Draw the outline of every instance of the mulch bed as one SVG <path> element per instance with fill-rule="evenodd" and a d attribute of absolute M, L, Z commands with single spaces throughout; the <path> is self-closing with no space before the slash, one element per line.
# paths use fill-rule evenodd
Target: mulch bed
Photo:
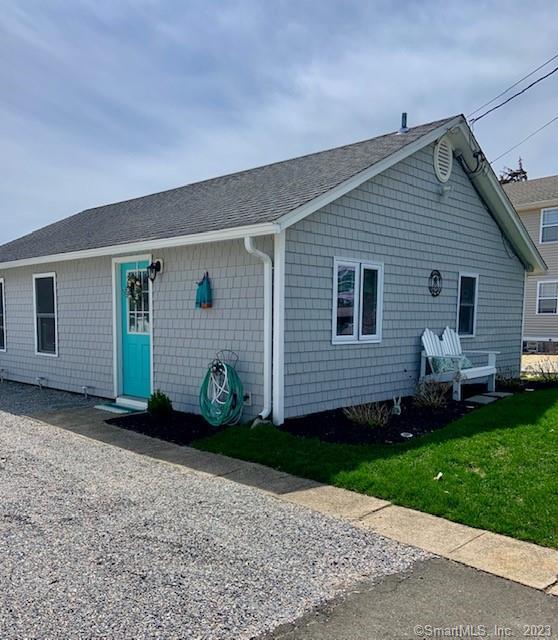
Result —
<path fill-rule="evenodd" d="M 169 417 L 164 419 L 156 419 L 146 412 L 140 412 L 123 415 L 106 420 L 107 424 L 116 426 L 181 445 L 188 445 L 194 440 L 216 434 L 219 429 L 211 426 L 199 415 L 177 411 L 173 411 Z"/>
<path fill-rule="evenodd" d="M 400 415 L 392 415 L 386 427 L 371 427 L 357 424 L 348 419 L 341 409 L 322 412 L 298 418 L 287 420 L 281 428 L 295 436 L 308 437 L 316 437 L 328 442 L 352 444 L 390 444 L 408 441 L 444 427 L 451 422 L 468 413 L 472 410 L 466 402 L 458 402 L 450 401 L 444 409 L 435 410 L 418 407 L 413 404 L 413 399 L 409 397 L 402 400 L 401 405 L 402 410 Z M 405 432 L 411 433 L 413 438 L 405 438 L 400 434 Z"/>
<path fill-rule="evenodd" d="M 328 442 L 352 444 L 391 444 L 409 441 L 442 428 L 473 410 L 467 402 L 458 402 L 450 401 L 444 409 L 434 410 L 415 406 L 412 397 L 402 398 L 401 415 L 393 415 L 385 427 L 372 427 L 357 424 L 348 419 L 341 409 L 326 411 L 288 420 L 279 428 L 296 436 L 321 439 Z M 181 445 L 188 445 L 196 439 L 210 436 L 227 427 L 216 428 L 211 426 L 199 415 L 174 410 L 171 416 L 163 420 L 153 418 L 146 412 L 132 413 L 105 420 L 109 424 Z M 538 381 L 513 381 L 509 388 L 504 384 L 499 384 L 497 389 L 503 391 L 522 392 L 526 388 L 537 390 L 556 386 L 556 382 Z M 467 385 L 465 393 L 468 398 L 476 393 L 485 393 L 486 387 L 482 385 Z M 405 438 L 401 433 L 412 433 L 412 438 Z"/>

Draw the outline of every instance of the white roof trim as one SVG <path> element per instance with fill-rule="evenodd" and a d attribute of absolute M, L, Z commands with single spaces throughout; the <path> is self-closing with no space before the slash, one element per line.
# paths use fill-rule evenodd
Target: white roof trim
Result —
<path fill-rule="evenodd" d="M 485 161 L 483 169 L 477 174 L 469 176 L 474 185 L 510 243 L 522 261 L 528 272 L 537 275 L 547 272 L 547 266 L 509 198 L 489 163 Z M 454 130 L 453 135 L 455 139 L 454 148 L 462 153 L 469 166 L 474 166 L 476 162 L 472 152 L 481 149 L 466 121 L 462 119 L 461 124 Z"/>
<path fill-rule="evenodd" d="M 481 149 L 462 115 L 437 128 L 367 169 L 352 177 L 326 193 L 282 216 L 277 223 L 282 230 L 296 223 L 401 161 L 434 142 L 446 133 L 450 137 L 455 151 L 461 151 L 466 157 L 470 166 L 474 166 L 473 151 Z M 477 175 L 470 177 L 485 199 L 486 203 L 529 272 L 537 274 L 543 273 L 548 269 L 545 263 L 492 169 L 486 161 L 486 169 Z"/>
<path fill-rule="evenodd" d="M 353 176 L 336 187 L 286 214 L 277 220 L 277 223 L 282 230 L 292 225 L 351 191 L 370 179 L 381 173 L 435 141 L 449 130 L 461 123 L 463 118 L 459 116 L 449 122 L 433 130 L 406 146 L 361 172 Z"/>
<path fill-rule="evenodd" d="M 130 253 L 146 252 L 159 249 L 208 243 L 236 239 L 241 239 L 248 235 L 253 237 L 278 233 L 278 226 L 271 222 L 261 224 L 207 232 L 182 236 L 178 236 L 161 239 L 148 240 L 83 250 L 22 259 L 0 263 L 0 269 L 4 269 L 90 258 L 120 255 Z"/>
<path fill-rule="evenodd" d="M 481 149 L 463 116 L 457 116 L 365 170 L 353 176 L 336 187 L 284 215 L 274 223 L 265 223 L 210 232 L 130 243 L 0 263 L 0 269 L 103 256 L 111 256 L 134 252 L 147 251 L 169 247 L 183 246 L 256 236 L 277 234 L 351 191 L 370 179 L 390 168 L 446 134 L 451 138 L 454 150 L 462 153 L 470 166 L 474 165 L 473 151 Z M 547 266 L 490 166 L 486 161 L 484 170 L 470 178 L 530 273 L 539 274 L 547 272 Z"/>

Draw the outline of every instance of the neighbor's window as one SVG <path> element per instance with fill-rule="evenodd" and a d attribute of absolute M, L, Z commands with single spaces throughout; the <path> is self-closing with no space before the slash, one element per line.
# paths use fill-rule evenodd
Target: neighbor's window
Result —
<path fill-rule="evenodd" d="M 537 314 L 549 314 L 556 315 L 558 312 L 558 282 L 554 281 L 543 282 L 538 282 L 537 297 Z"/>
<path fill-rule="evenodd" d="M 543 209 L 541 215 L 541 222 L 540 241 L 541 243 L 554 242 L 558 241 L 558 207 L 553 209 Z"/>
<path fill-rule="evenodd" d="M 56 314 L 56 281 L 55 274 L 38 274 L 33 276 L 34 280 L 35 309 L 36 321 L 36 350 L 38 354 L 57 355 L 56 325 L 57 321 Z"/>
<path fill-rule="evenodd" d="M 5 320 L 5 307 L 4 284 L 4 280 L 0 277 L 0 351 L 6 351 L 6 343 Z"/>
<path fill-rule="evenodd" d="M 383 265 L 375 263 L 349 260 L 334 259 L 334 292 L 333 343 L 341 343 L 363 341 L 374 341 L 379 342 L 381 338 L 381 319 L 383 276 Z"/>
<path fill-rule="evenodd" d="M 478 275 L 474 274 L 459 274 L 459 280 L 458 303 L 458 333 L 462 336 L 475 336 L 478 279 Z"/>

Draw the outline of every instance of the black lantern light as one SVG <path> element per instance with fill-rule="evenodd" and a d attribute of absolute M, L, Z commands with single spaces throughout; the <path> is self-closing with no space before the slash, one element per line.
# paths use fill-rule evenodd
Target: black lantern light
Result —
<path fill-rule="evenodd" d="M 148 270 L 148 275 L 149 279 L 153 282 L 156 278 L 158 273 L 162 272 L 162 260 L 156 259 L 149 265 Z"/>

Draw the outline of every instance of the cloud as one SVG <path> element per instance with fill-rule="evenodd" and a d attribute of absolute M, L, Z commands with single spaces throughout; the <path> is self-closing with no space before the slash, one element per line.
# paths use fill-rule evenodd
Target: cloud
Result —
<path fill-rule="evenodd" d="M 549 3 L 481 2 L 466 5 L 443 2 L 322 2 L 307 0 L 193 2 L 136 0 L 67 2 L 60 0 L 46 4 L 3 2 L 0 17 L 0 136 L 3 152 L 0 156 L 0 243 L 89 206 L 136 196 L 201 179 L 376 135 L 397 128 L 401 111 L 408 110 L 411 125 L 474 109 L 552 54 L 558 9 Z M 554 116 L 558 79 L 552 78 L 478 124 L 475 132 L 491 158 Z M 556 130 L 550 128 L 519 149 L 531 176 L 558 173 L 555 150 Z M 501 160 L 514 164 L 515 154 Z"/>

